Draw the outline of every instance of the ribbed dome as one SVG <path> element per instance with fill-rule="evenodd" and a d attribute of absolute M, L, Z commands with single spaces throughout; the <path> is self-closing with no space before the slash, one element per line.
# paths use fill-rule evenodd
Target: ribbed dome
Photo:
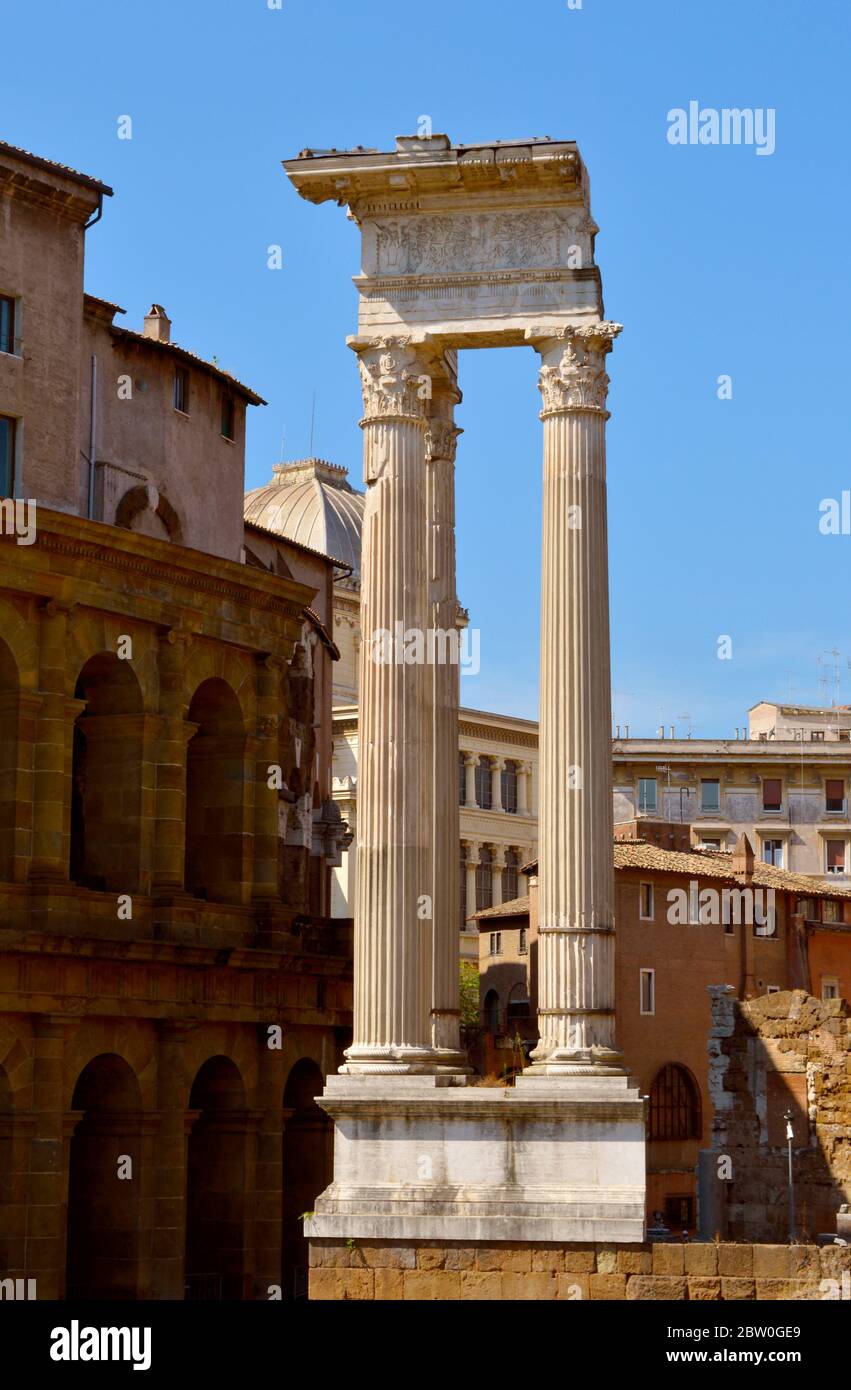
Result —
<path fill-rule="evenodd" d="M 310 459 L 274 465 L 272 482 L 246 493 L 244 501 L 245 520 L 351 565 L 354 577 L 359 575 L 364 495 L 353 490 L 347 481 L 347 469 L 322 460 Z"/>

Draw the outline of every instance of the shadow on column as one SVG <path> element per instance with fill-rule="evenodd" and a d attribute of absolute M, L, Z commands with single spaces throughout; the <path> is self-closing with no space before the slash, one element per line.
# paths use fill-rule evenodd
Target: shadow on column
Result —
<path fill-rule="evenodd" d="M 92 1060 L 79 1076 L 72 1098 L 72 1110 L 83 1112 L 71 1138 L 67 1218 L 66 1295 L 67 1300 L 134 1300 L 138 1294 L 139 1258 L 139 1211 L 142 1101 L 137 1078 L 127 1063 L 116 1054 L 104 1054 Z"/>
<path fill-rule="evenodd" d="M 287 1080 L 284 1096 L 283 1172 L 282 1193 L 282 1292 L 285 1299 L 307 1297 L 307 1285 L 309 1257 L 302 1216 L 314 1208 L 315 1200 L 331 1182 L 333 1171 L 333 1124 L 329 1115 L 316 1104 L 315 1097 L 322 1093 L 324 1083 L 321 1069 L 311 1059 L 302 1059 L 294 1065 Z"/>
<path fill-rule="evenodd" d="M 244 1296 L 244 1233 L 246 1114 L 245 1090 L 238 1068 L 229 1058 L 219 1056 L 208 1059 L 197 1073 L 190 1096 L 190 1111 L 197 1111 L 188 1144 L 186 1248 L 186 1297 L 192 1301 L 241 1300 Z"/>

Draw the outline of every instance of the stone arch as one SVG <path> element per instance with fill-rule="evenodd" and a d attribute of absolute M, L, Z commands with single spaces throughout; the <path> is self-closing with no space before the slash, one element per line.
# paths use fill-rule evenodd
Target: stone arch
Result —
<path fill-rule="evenodd" d="M 245 1293 L 245 1231 L 246 1145 L 249 1118 L 246 1103 L 246 1090 L 241 1071 L 230 1058 L 220 1054 L 207 1058 L 195 1075 L 189 1095 L 190 1116 L 194 1112 L 188 1147 L 187 1173 L 185 1274 L 187 1299 L 212 1301 L 241 1299 Z"/>
<path fill-rule="evenodd" d="M 83 617 L 74 616 L 68 625 L 68 695 L 73 696 L 76 683 L 74 673 L 79 672 L 95 657 L 117 654 L 119 638 L 130 635 L 133 645 L 132 659 L 118 658 L 123 666 L 132 669 L 141 693 L 142 707 L 146 712 L 158 713 L 157 637 L 152 629 L 120 615 L 86 613 Z"/>
<path fill-rule="evenodd" d="M 313 1210 L 316 1199 L 333 1179 L 333 1125 L 329 1115 L 315 1102 L 324 1087 L 323 1072 L 312 1058 L 302 1057 L 291 1067 L 284 1090 L 283 1166 L 282 1181 L 282 1292 L 285 1299 L 307 1296 L 308 1243 L 304 1235 L 303 1213 Z"/>
<path fill-rule="evenodd" d="M 0 631 L 12 657 L 16 672 L 16 684 L 18 689 L 35 693 L 39 686 L 39 658 L 37 634 L 38 630 L 36 622 L 26 620 L 16 606 L 4 598 L 0 598 Z"/>
<path fill-rule="evenodd" d="M 501 1003 L 499 993 L 491 987 L 486 994 L 482 1006 L 483 1025 L 488 1032 L 497 1033 L 500 1029 Z"/>
<path fill-rule="evenodd" d="M 159 528 L 151 520 L 156 517 L 167 538 L 177 544 L 183 544 L 183 527 L 178 513 L 167 497 L 151 484 L 142 484 L 129 489 L 121 498 L 115 511 L 115 524 L 131 531 L 139 531 L 159 539 Z"/>
<path fill-rule="evenodd" d="M 252 659 L 231 648 L 211 645 L 200 640 L 193 643 L 189 650 L 185 670 L 184 684 L 187 691 L 197 691 L 201 684 L 210 679 L 217 678 L 229 685 L 237 700 L 245 727 L 252 728 L 257 718 L 256 695 L 256 674 Z"/>
<path fill-rule="evenodd" d="M 70 879 L 79 885 L 104 891 L 131 892 L 138 889 L 142 823 L 143 698 L 140 684 L 130 662 L 107 650 L 88 658 L 78 677 L 73 696 L 86 704 L 75 720 L 72 743 L 71 825 L 70 830 Z"/>
<path fill-rule="evenodd" d="M 136 1299 L 139 1285 L 139 1196 L 141 1188 L 142 1142 L 142 1098 L 138 1077 L 126 1061 L 116 1053 L 101 1053 L 85 1065 L 75 1083 L 70 1109 L 81 1113 L 70 1142 L 67 1217 L 66 1270 L 66 1297 L 70 1299 Z"/>
<path fill-rule="evenodd" d="M 212 901 L 239 902 L 244 899 L 248 876 L 249 833 L 246 799 L 246 729 L 239 701 L 230 684 L 215 675 L 203 681 L 194 692 L 188 711 L 189 724 L 197 726 L 187 746 L 185 836 L 185 886 L 187 892 Z"/>

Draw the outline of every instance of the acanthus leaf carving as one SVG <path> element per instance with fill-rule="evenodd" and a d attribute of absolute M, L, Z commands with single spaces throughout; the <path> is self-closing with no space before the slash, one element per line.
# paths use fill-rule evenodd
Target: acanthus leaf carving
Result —
<path fill-rule="evenodd" d="M 383 337 L 373 340 L 372 346 L 359 351 L 358 358 L 364 405 L 364 416 L 366 421 L 394 418 L 425 420 L 430 396 L 430 379 L 418 359 L 417 351 L 410 349 L 410 337 Z"/>
<path fill-rule="evenodd" d="M 599 323 L 575 328 L 564 328 L 555 332 L 550 328 L 539 331 L 548 340 L 542 347 L 543 364 L 540 371 L 539 386 L 543 402 L 543 412 L 581 410 L 605 413 L 609 379 L 605 366 L 605 356 L 611 350 L 615 337 L 623 330 L 621 325 L 604 321 Z M 533 338 L 538 331 L 533 329 L 526 335 Z"/>

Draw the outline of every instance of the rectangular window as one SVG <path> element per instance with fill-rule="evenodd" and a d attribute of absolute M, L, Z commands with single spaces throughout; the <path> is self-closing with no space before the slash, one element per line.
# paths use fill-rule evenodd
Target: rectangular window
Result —
<path fill-rule="evenodd" d="M 653 1015 L 655 1011 L 655 973 L 653 969 L 642 969 L 640 971 L 640 1014 L 645 1015 Z"/>
<path fill-rule="evenodd" d="M 0 495 L 11 498 L 14 494 L 15 472 L 16 421 L 13 417 L 0 416 Z"/>
<path fill-rule="evenodd" d="M 527 930 L 524 926 L 519 929 L 519 941 L 518 948 L 519 954 L 526 954 L 528 950 L 527 939 Z"/>
<path fill-rule="evenodd" d="M 700 809 L 705 812 L 720 811 L 720 783 L 718 779 L 701 779 Z"/>
<path fill-rule="evenodd" d="M 227 395 L 223 395 L 221 405 L 221 433 L 223 437 L 229 440 L 234 440 L 235 436 L 235 405 L 233 399 Z"/>
<path fill-rule="evenodd" d="M 6 296 L 0 296 L 0 352 L 7 354 L 14 354 L 16 349 L 15 335 L 16 317 L 16 307 L 14 298 Z"/>
<path fill-rule="evenodd" d="M 767 994 L 771 994 L 780 992 L 780 986 L 776 985 L 767 985 L 766 990 Z"/>
<path fill-rule="evenodd" d="M 783 841 L 780 839 L 767 839 L 763 841 L 762 854 L 762 859 L 764 863 L 781 868 L 783 867 Z"/>
<path fill-rule="evenodd" d="M 838 729 L 838 740 L 847 742 L 851 741 L 851 730 L 847 729 Z"/>
<path fill-rule="evenodd" d="M 494 932 L 490 934 L 490 955 L 494 956 L 501 955 L 502 951 L 502 936 L 501 932 Z"/>
<path fill-rule="evenodd" d="M 819 915 L 817 909 L 817 903 L 815 899 L 805 898 L 799 898 L 797 902 L 797 913 L 801 915 L 807 921 L 819 920 Z"/>
<path fill-rule="evenodd" d="M 642 882 L 640 885 L 640 918 L 643 920 L 652 920 L 654 916 L 654 891 L 652 883 Z"/>
<path fill-rule="evenodd" d="M 704 839 L 700 842 L 703 849 L 709 850 L 720 851 L 721 844 L 720 839 L 714 838 Z"/>
<path fill-rule="evenodd" d="M 174 374 L 173 404 L 175 409 L 185 414 L 189 414 L 189 373 L 187 368 L 177 367 Z"/>
<path fill-rule="evenodd" d="M 813 730 L 811 734 L 811 741 L 817 741 L 821 742 L 825 740 L 824 730 Z"/>
<path fill-rule="evenodd" d="M 657 782 L 655 778 L 640 778 L 638 782 L 638 811 L 643 812 L 655 812 L 657 808 Z"/>
<path fill-rule="evenodd" d="M 826 874 L 843 874 L 845 870 L 845 840 L 827 840 L 826 845 Z"/>
<path fill-rule="evenodd" d="M 490 757 L 480 757 L 475 769 L 475 779 L 476 801 L 480 809 L 492 809 L 492 774 Z"/>
<path fill-rule="evenodd" d="M 517 763 L 512 760 L 508 760 L 501 772 L 501 797 L 503 809 L 506 813 L 517 814 Z"/>
<path fill-rule="evenodd" d="M 826 779 L 825 787 L 826 795 L 826 812 L 844 813 L 846 809 L 845 790 L 845 784 L 844 779 Z"/>
<path fill-rule="evenodd" d="M 762 783 L 763 795 L 763 810 L 769 812 L 781 811 L 782 805 L 782 778 L 764 778 Z"/>
<path fill-rule="evenodd" d="M 822 903 L 822 920 L 825 922 L 839 922 L 841 918 L 840 903 L 836 900 L 828 899 L 824 899 Z"/>
<path fill-rule="evenodd" d="M 839 999 L 840 995 L 839 981 L 837 977 L 832 977 L 822 976 L 822 980 L 821 997 L 823 1002 Z"/>

